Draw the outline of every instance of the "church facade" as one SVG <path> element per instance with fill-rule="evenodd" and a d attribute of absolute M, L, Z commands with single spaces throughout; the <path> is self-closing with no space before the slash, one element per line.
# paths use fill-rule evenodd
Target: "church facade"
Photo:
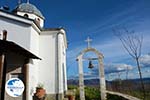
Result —
<path fill-rule="evenodd" d="M 35 90 L 38 84 L 42 84 L 43 85 L 47 95 L 52 99 L 50 100 L 62 100 L 64 96 L 64 94 L 67 90 L 67 85 L 66 64 L 66 54 L 67 44 L 66 33 L 64 29 L 62 28 L 48 28 L 46 29 L 42 26 L 44 26 L 44 21 L 45 19 L 41 12 L 33 5 L 29 3 L 23 3 L 19 5 L 12 11 L 13 12 L 3 10 L 2 8 L 0 11 L 0 32 L 6 31 L 7 33 L 7 41 L 11 41 L 22 47 L 22 48 L 35 55 L 40 59 L 28 59 L 28 63 L 24 67 L 24 62 L 20 59 L 24 58 L 11 53 L 12 54 L 8 53 L 7 56 L 8 60 L 6 61 L 8 62 L 6 67 L 7 67 L 6 76 L 6 81 L 11 78 L 16 77 L 23 77 L 22 79 L 25 84 L 25 93 L 20 97 L 15 98 L 16 99 L 15 100 L 33 100 L 33 96 L 35 92 Z M 5 100 L 14 100 L 15 99 L 5 93 Z"/>

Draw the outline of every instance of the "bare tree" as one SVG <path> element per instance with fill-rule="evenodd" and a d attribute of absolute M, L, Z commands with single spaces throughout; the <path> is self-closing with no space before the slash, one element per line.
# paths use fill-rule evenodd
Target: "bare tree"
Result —
<path fill-rule="evenodd" d="M 141 87 L 143 91 L 143 97 L 144 97 L 143 99 L 145 100 L 145 95 L 146 97 L 144 85 L 142 77 L 141 68 L 139 60 L 141 56 L 141 49 L 143 40 L 143 36 L 141 35 L 134 34 L 136 33 L 133 31 L 129 31 L 129 30 L 125 28 L 120 28 L 122 29 L 115 29 L 113 30 L 115 35 L 119 38 L 123 46 L 128 53 L 135 61 L 138 68 L 140 78 L 141 86 Z"/>

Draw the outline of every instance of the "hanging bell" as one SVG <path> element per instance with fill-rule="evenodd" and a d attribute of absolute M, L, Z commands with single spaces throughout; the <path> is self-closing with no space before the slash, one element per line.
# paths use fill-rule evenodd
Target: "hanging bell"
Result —
<path fill-rule="evenodd" d="M 89 60 L 89 64 L 88 68 L 92 69 L 94 67 L 91 60 L 90 62 Z"/>

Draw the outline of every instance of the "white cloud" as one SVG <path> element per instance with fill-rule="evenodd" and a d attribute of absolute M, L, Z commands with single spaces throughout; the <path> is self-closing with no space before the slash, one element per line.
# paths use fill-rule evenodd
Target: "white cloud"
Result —
<path fill-rule="evenodd" d="M 126 72 L 128 70 L 129 71 L 133 69 L 133 66 L 125 64 L 106 64 L 104 65 L 105 73 L 105 74 L 109 74 L 122 72 Z M 88 72 L 84 74 L 86 77 L 95 77 L 99 75 L 99 71 L 97 67 L 92 69 L 91 68 L 91 72 Z"/>
<path fill-rule="evenodd" d="M 140 63 L 141 63 L 143 67 L 150 67 L 150 55 L 148 54 L 143 56 L 140 58 Z"/>
<path fill-rule="evenodd" d="M 133 66 L 125 64 L 108 64 L 106 65 L 105 66 L 105 71 L 107 74 L 112 73 L 123 72 L 128 70 L 132 70 L 133 68 Z"/>

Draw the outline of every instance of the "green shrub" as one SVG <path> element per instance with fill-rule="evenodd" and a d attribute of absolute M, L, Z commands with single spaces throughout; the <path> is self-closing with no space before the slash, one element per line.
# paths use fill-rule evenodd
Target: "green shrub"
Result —
<path fill-rule="evenodd" d="M 88 100 L 101 100 L 100 97 L 100 89 L 97 87 L 85 87 L 85 99 Z M 68 88 L 70 90 L 76 89 L 77 90 L 75 96 L 76 100 L 80 100 L 80 96 L 79 89 L 78 87 L 73 85 L 69 85 Z M 107 95 L 107 100 L 128 100 L 124 98 L 119 96 L 108 94 Z"/>

